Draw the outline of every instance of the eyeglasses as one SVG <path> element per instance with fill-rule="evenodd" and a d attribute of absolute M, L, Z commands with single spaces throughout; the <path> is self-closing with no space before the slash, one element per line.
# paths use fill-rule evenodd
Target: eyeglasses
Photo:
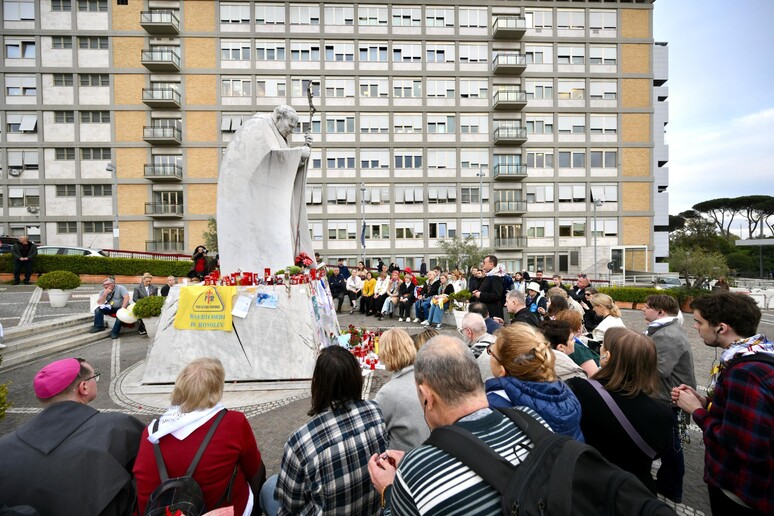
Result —
<path fill-rule="evenodd" d="M 502 363 L 502 362 L 494 353 L 492 349 L 494 345 L 494 343 L 487 345 L 486 350 L 487 354 L 495 358 L 498 362 Z"/>
<path fill-rule="evenodd" d="M 459 333 L 464 335 L 466 330 L 470 329 L 468 328 L 459 328 L 458 331 Z"/>
<path fill-rule="evenodd" d="M 587 297 L 589 297 L 593 295 L 594 294 L 588 293 L 583 294 Z"/>
<path fill-rule="evenodd" d="M 86 378 L 81 381 L 86 382 L 93 379 L 96 382 L 98 382 L 100 377 L 101 373 L 95 373 L 93 376 Z"/>

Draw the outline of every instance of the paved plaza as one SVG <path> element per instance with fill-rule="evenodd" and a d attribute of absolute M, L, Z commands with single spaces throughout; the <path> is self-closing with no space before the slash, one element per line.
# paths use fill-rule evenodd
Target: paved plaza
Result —
<path fill-rule="evenodd" d="M 31 383 L 35 372 L 52 360 L 68 356 L 79 356 L 87 359 L 102 376 L 99 385 L 99 397 L 91 404 L 100 410 L 125 412 L 134 415 L 146 423 L 166 409 L 171 386 L 139 386 L 139 376 L 143 368 L 149 340 L 135 333 L 124 333 L 116 340 L 106 339 L 51 357 L 0 370 L 0 382 L 10 382 L 9 398 L 14 404 L 0 423 L 0 435 L 11 431 L 39 411 L 40 407 L 32 392 Z M 291 433 L 308 420 L 309 398 L 308 383 L 286 385 L 273 383 L 256 391 L 251 384 L 227 384 L 224 402 L 228 407 L 244 412 L 250 421 L 269 473 L 277 473 L 284 444 Z M 0 321 L 7 330 L 19 325 L 31 325 L 61 317 L 88 312 L 88 296 L 97 292 L 98 285 L 85 285 L 77 289 L 67 308 L 55 309 L 49 308 L 46 294 L 33 286 L 18 286 L 0 285 Z M 679 514 L 710 514 L 705 484 L 702 479 L 704 449 L 699 429 L 693 425 L 689 432 L 691 443 L 687 446 L 684 502 L 676 507 Z M 702 390 L 716 355 L 715 349 L 706 347 L 692 327 L 692 316 L 686 315 L 685 327 L 693 346 L 697 379 Z M 374 318 L 348 314 L 349 306 L 345 303 L 344 312 L 339 318 L 342 327 L 352 324 L 370 329 L 400 327 L 413 334 L 424 329 L 419 324 L 398 322 L 387 318 L 380 322 Z M 366 372 L 365 393 L 371 398 L 389 378 L 389 372 Z M 644 331 L 645 323 L 640 311 L 623 310 L 623 318 L 628 328 Z M 774 315 L 765 312 L 760 331 L 774 335 Z M 456 329 L 446 326 L 441 332 L 457 335 Z"/>

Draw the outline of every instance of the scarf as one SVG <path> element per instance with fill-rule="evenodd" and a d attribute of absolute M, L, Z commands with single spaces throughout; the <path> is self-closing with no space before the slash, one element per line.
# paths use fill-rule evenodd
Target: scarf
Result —
<path fill-rule="evenodd" d="M 707 393 L 710 400 L 720 375 L 727 367 L 730 362 L 738 357 L 751 355 L 760 352 L 765 353 L 774 354 L 774 342 L 769 341 L 764 334 L 758 334 L 753 336 L 735 341 L 731 346 L 721 353 L 719 363 L 712 368 Z"/>
<path fill-rule="evenodd" d="M 505 275 L 506 273 L 504 267 L 501 265 L 495 265 L 490 271 L 485 274 L 488 276 L 496 276 L 501 277 Z"/>
<path fill-rule="evenodd" d="M 159 419 L 158 429 L 152 433 L 153 421 L 148 427 L 148 440 L 152 443 L 158 443 L 161 437 L 171 434 L 179 440 L 183 440 L 205 423 L 213 417 L 221 410 L 225 408 L 221 402 L 210 408 L 193 411 L 188 413 L 182 412 L 181 407 L 176 405 L 169 408 Z"/>

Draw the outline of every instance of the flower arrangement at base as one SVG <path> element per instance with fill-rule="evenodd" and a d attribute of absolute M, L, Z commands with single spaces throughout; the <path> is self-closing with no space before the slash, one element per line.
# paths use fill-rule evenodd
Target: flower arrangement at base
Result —
<path fill-rule="evenodd" d="M 305 252 L 301 252 L 295 257 L 294 262 L 296 266 L 306 268 L 310 267 L 314 262 Z"/>
<path fill-rule="evenodd" d="M 365 328 L 358 328 L 351 324 L 346 329 L 341 330 L 341 338 L 332 339 L 333 343 L 347 347 L 356 358 L 362 367 L 368 369 L 375 369 L 379 361 L 378 357 L 379 349 L 379 340 L 382 330 L 371 331 Z"/>

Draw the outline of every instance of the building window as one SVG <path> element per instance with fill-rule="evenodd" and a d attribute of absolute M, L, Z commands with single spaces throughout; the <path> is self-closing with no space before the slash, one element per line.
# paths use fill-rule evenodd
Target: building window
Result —
<path fill-rule="evenodd" d="M 325 60 L 332 62 L 350 62 L 354 61 L 354 45 L 350 43 L 334 43 L 334 44 L 325 44 Z"/>
<path fill-rule="evenodd" d="M 390 187 L 386 185 L 367 185 L 363 194 L 363 202 L 375 205 L 383 203 L 389 203 L 390 199 Z"/>
<path fill-rule="evenodd" d="M 277 79 L 263 78 L 256 82 L 256 97 L 286 97 L 286 81 L 283 79 Z"/>
<path fill-rule="evenodd" d="M 456 185 L 452 184 L 432 184 L 428 186 L 428 204 L 443 204 L 456 203 L 457 195 Z"/>
<path fill-rule="evenodd" d="M 525 125 L 528 134 L 553 134 L 554 130 L 554 126 L 553 115 L 527 115 Z"/>
<path fill-rule="evenodd" d="M 23 0 L 12 1 L 8 0 L 3 1 L 3 20 L 8 22 L 13 21 L 35 21 L 35 4 L 30 0 L 27 1 Z"/>
<path fill-rule="evenodd" d="M 424 222 L 420 220 L 395 220 L 395 239 L 420 239 L 424 237 Z"/>
<path fill-rule="evenodd" d="M 549 81 L 526 81 L 525 85 L 526 97 L 529 100 L 552 100 L 554 91 L 553 82 Z"/>
<path fill-rule="evenodd" d="M 72 8 L 71 0 L 51 0 L 51 10 L 54 12 L 70 12 Z"/>
<path fill-rule="evenodd" d="M 589 10 L 589 27 L 592 31 L 599 30 L 617 30 L 617 15 L 616 11 L 607 11 Z"/>
<path fill-rule="evenodd" d="M 417 27 L 421 26 L 421 10 L 418 8 L 403 8 L 393 7 L 392 12 L 392 25 L 395 27 Z"/>
<path fill-rule="evenodd" d="M 354 150 L 340 151 L 328 150 L 326 154 L 326 165 L 328 169 L 355 169 L 355 159 Z"/>
<path fill-rule="evenodd" d="M 74 123 L 74 111 L 54 111 L 54 123 Z"/>
<path fill-rule="evenodd" d="M 316 61 L 320 62 L 320 45 L 318 44 L 307 42 L 291 42 L 291 61 L 303 61 L 307 62 Z"/>
<path fill-rule="evenodd" d="M 307 185 L 305 192 L 305 201 L 307 205 L 318 205 L 322 204 L 322 187 L 318 185 Z"/>
<path fill-rule="evenodd" d="M 318 79 L 292 79 L 291 86 L 291 95 L 294 97 L 306 97 L 308 88 L 311 82 L 312 88 L 312 93 L 314 97 L 320 97 L 321 87 L 321 81 Z"/>
<path fill-rule="evenodd" d="M 442 239 L 455 237 L 457 233 L 456 226 L 456 221 L 446 221 L 444 222 L 430 222 L 428 225 L 428 230 L 429 238 L 435 238 Z"/>
<path fill-rule="evenodd" d="M 560 8 L 557 12 L 557 29 L 584 29 L 585 27 L 584 11 L 564 10 Z"/>
<path fill-rule="evenodd" d="M 78 49 L 109 49 L 108 41 L 108 37 L 88 36 L 90 37 L 82 36 L 78 36 Z"/>
<path fill-rule="evenodd" d="M 571 46 L 559 45 L 557 49 L 557 64 L 564 64 L 583 65 L 585 62 L 585 48 L 582 46 Z"/>
<path fill-rule="evenodd" d="M 467 28 L 488 28 L 488 14 L 486 8 L 461 8 L 459 10 L 459 26 Z"/>
<path fill-rule="evenodd" d="M 455 81 L 452 79 L 427 79 L 427 98 L 455 98 L 456 93 Z"/>
<path fill-rule="evenodd" d="M 427 127 L 427 132 L 431 134 L 441 134 L 454 133 L 456 129 L 455 126 L 455 115 L 436 115 L 428 114 Z"/>
<path fill-rule="evenodd" d="M 309 224 L 310 236 L 313 241 L 321 241 L 323 238 L 323 223 L 321 222 L 310 221 Z"/>
<path fill-rule="evenodd" d="M 539 31 L 546 29 L 553 29 L 553 13 L 549 10 L 532 10 L 532 11 L 525 11 L 526 27 L 536 29 Z"/>
<path fill-rule="evenodd" d="M 460 115 L 460 133 L 488 133 L 488 116 L 483 114 L 479 115 Z"/>
<path fill-rule="evenodd" d="M 81 123 L 110 123 L 110 111 L 80 111 L 80 119 Z"/>
<path fill-rule="evenodd" d="M 554 191 L 553 184 L 538 184 L 534 185 L 526 185 L 526 201 L 531 204 L 554 203 Z"/>
<path fill-rule="evenodd" d="M 308 132 L 315 134 L 321 134 L 322 130 L 322 126 L 319 114 L 315 114 L 310 124 L 309 119 L 300 121 L 299 125 L 296 128 L 296 133 L 301 134 Z"/>
<path fill-rule="evenodd" d="M 52 36 L 52 49 L 73 49 L 72 37 L 68 36 Z"/>
<path fill-rule="evenodd" d="M 330 134 L 336 133 L 343 134 L 355 133 L 355 121 L 354 116 L 348 116 L 331 114 L 326 116 L 326 132 Z"/>
<path fill-rule="evenodd" d="M 230 112 L 221 114 L 221 132 L 236 132 L 244 122 L 250 119 L 252 115 L 247 113 L 237 113 Z"/>
<path fill-rule="evenodd" d="M 359 6 L 358 9 L 358 24 L 362 26 L 387 26 L 387 7 Z"/>
<path fill-rule="evenodd" d="M 591 65 L 616 65 L 617 61 L 617 50 L 615 46 L 610 46 L 590 45 L 589 52 L 589 61 Z"/>
<path fill-rule="evenodd" d="M 397 169 L 422 169 L 422 150 L 402 150 L 396 149 L 394 152 L 394 167 Z"/>
<path fill-rule="evenodd" d="M 593 228 L 592 233 L 599 237 L 612 237 L 618 235 L 618 223 L 617 219 L 598 219 L 595 226 L 592 220 L 592 226 Z"/>
<path fill-rule="evenodd" d="M 527 169 L 554 169 L 554 155 L 553 151 L 544 151 L 527 151 Z"/>
<path fill-rule="evenodd" d="M 395 43 L 392 50 L 393 56 L 393 62 L 398 63 L 420 63 L 422 60 L 422 44 L 401 44 Z"/>
<path fill-rule="evenodd" d="M 395 204 L 424 204 L 424 188 L 420 185 L 397 185 L 394 187 L 395 195 L 394 200 Z"/>
<path fill-rule="evenodd" d="M 360 125 L 360 134 L 389 134 L 389 115 L 385 114 L 361 114 L 359 119 Z"/>
<path fill-rule="evenodd" d="M 250 5 L 232 4 L 220 4 L 220 23 L 229 24 L 250 24 Z"/>
<path fill-rule="evenodd" d="M 372 149 L 361 149 L 360 154 L 360 167 L 364 169 L 385 169 L 389 168 L 390 156 L 388 150 Z"/>
<path fill-rule="evenodd" d="M 320 15 L 319 6 L 311 5 L 291 5 L 290 10 L 290 25 L 311 25 L 318 26 L 320 23 Z"/>
<path fill-rule="evenodd" d="M 85 197 L 106 197 L 112 196 L 112 185 L 97 184 L 95 185 L 82 185 L 82 195 Z"/>
<path fill-rule="evenodd" d="M 36 55 L 36 45 L 34 41 L 10 41 L 6 40 L 5 47 L 5 57 L 11 59 L 34 59 Z"/>
<path fill-rule="evenodd" d="M 354 185 L 327 185 L 327 204 L 332 205 L 352 205 L 356 204 L 356 193 Z"/>
<path fill-rule="evenodd" d="M 73 74 L 58 73 L 54 73 L 53 76 L 53 85 L 56 86 L 69 87 L 73 86 Z"/>
<path fill-rule="evenodd" d="M 285 25 L 285 9 L 284 5 L 255 4 L 256 18 L 256 25 Z"/>
<path fill-rule="evenodd" d="M 224 97 L 250 97 L 252 94 L 252 80 L 248 77 L 244 78 L 225 78 L 221 80 L 221 95 Z"/>
<path fill-rule="evenodd" d="M 460 79 L 460 98 L 488 98 L 488 82 L 485 80 Z"/>
<path fill-rule="evenodd" d="M 426 8 L 425 14 L 426 26 L 429 27 L 454 27 L 455 22 L 453 9 L 438 9 Z"/>
<path fill-rule="evenodd" d="M 107 12 L 107 0 L 78 0 L 78 11 L 85 12 Z"/>
<path fill-rule="evenodd" d="M 390 225 L 388 222 L 378 221 L 370 221 L 366 223 L 365 232 L 365 239 L 390 239 Z"/>
<path fill-rule="evenodd" d="M 6 93 L 7 96 L 28 96 L 33 97 L 37 95 L 36 76 L 12 76 L 6 75 L 5 79 Z"/>
<path fill-rule="evenodd" d="M 93 86 L 109 86 L 109 74 L 79 74 L 79 80 L 80 86 L 84 87 Z"/>
<path fill-rule="evenodd" d="M 358 49 L 359 51 L 359 62 L 388 62 L 388 46 L 374 43 L 364 43 L 359 45 Z"/>
<path fill-rule="evenodd" d="M 249 61 L 251 58 L 251 45 L 250 41 L 236 40 L 221 40 L 221 61 Z"/>
<path fill-rule="evenodd" d="M 585 237 L 586 233 L 586 220 L 579 220 L 559 219 L 559 237 Z"/>
<path fill-rule="evenodd" d="M 459 51 L 459 60 L 463 63 L 487 63 L 489 59 L 489 52 L 487 44 L 461 44 Z"/>
<path fill-rule="evenodd" d="M 461 223 L 461 237 L 464 239 L 470 236 L 477 238 L 489 236 L 489 226 L 487 222 L 484 223 L 483 227 L 478 219 L 474 220 L 467 220 L 463 219 Z"/>
<path fill-rule="evenodd" d="M 550 238 L 554 237 L 554 221 L 551 219 L 529 219 L 526 221 L 527 231 L 527 237 L 540 238 Z"/>
<path fill-rule="evenodd" d="M 81 148 L 81 160 L 109 160 L 112 156 L 110 148 L 104 147 L 99 147 L 95 148 Z"/>
<path fill-rule="evenodd" d="M 60 161 L 65 160 L 71 161 L 75 159 L 75 148 L 55 148 L 55 159 Z"/>
<path fill-rule="evenodd" d="M 553 49 L 552 45 L 527 45 L 525 48 L 525 60 L 527 64 L 548 64 L 553 63 Z"/>
<path fill-rule="evenodd" d="M 488 202 L 489 198 L 489 186 L 484 186 L 482 190 L 477 186 L 463 186 L 461 189 L 461 204 L 477 204 L 483 202 Z"/>
<path fill-rule="evenodd" d="M 328 240 L 355 240 L 356 236 L 356 223 L 353 221 L 328 221 Z"/>
<path fill-rule="evenodd" d="M 57 234 L 72 234 L 77 233 L 77 222 L 57 222 Z"/>
<path fill-rule="evenodd" d="M 590 150 L 590 168 L 617 168 L 617 151 L 613 150 Z"/>
<path fill-rule="evenodd" d="M 585 81 L 559 80 L 558 83 L 558 100 L 583 100 L 585 97 Z"/>
<path fill-rule="evenodd" d="M 428 149 L 427 153 L 428 155 L 427 164 L 428 168 L 435 169 L 451 169 L 456 168 L 456 151 L 453 149 Z"/>
<path fill-rule="evenodd" d="M 83 233 L 113 233 L 113 221 L 94 221 L 92 222 L 83 222 Z"/>
<path fill-rule="evenodd" d="M 617 82 L 613 81 L 596 81 L 592 80 L 590 83 L 590 100 L 617 100 Z"/>
<path fill-rule="evenodd" d="M 74 197 L 76 194 L 76 185 L 56 185 L 56 197 Z"/>
<path fill-rule="evenodd" d="M 558 185 L 558 203 L 586 203 L 586 188 L 584 184 L 565 184 L 563 183 Z"/>
<path fill-rule="evenodd" d="M 399 114 L 394 114 L 393 131 L 396 134 L 402 134 L 423 133 L 423 123 L 421 114 Z"/>
<path fill-rule="evenodd" d="M 397 98 L 422 98 L 422 83 L 421 79 L 393 79 L 393 96 Z"/>
<path fill-rule="evenodd" d="M 284 41 L 258 41 L 256 44 L 256 61 L 285 61 L 286 56 L 285 51 L 286 47 Z"/>
<path fill-rule="evenodd" d="M 618 202 L 618 185 L 614 184 L 593 184 L 591 187 L 591 200 L 601 200 L 605 202 L 611 202 L 613 203 Z"/>
<path fill-rule="evenodd" d="M 426 61 L 429 63 L 436 63 L 455 62 L 455 52 L 454 45 L 426 43 Z"/>
<path fill-rule="evenodd" d="M 23 133 L 37 133 L 37 114 L 33 113 L 7 113 L 6 118 L 6 131 L 9 133 L 14 133 L 18 134 Z"/>
<path fill-rule="evenodd" d="M 564 115 L 560 114 L 558 117 L 558 134 L 584 134 L 586 129 L 585 115 Z"/>
<path fill-rule="evenodd" d="M 598 135 L 602 134 L 611 135 L 617 133 L 617 115 L 613 114 L 614 115 L 591 115 L 590 120 L 590 133 L 593 135 Z"/>
<path fill-rule="evenodd" d="M 7 155 L 9 171 L 9 175 L 14 175 L 11 170 L 37 170 L 39 165 L 38 154 L 38 150 L 8 150 Z"/>
<path fill-rule="evenodd" d="M 572 151 L 566 150 L 559 150 L 559 168 L 585 168 L 585 150 L 580 150 Z"/>
<path fill-rule="evenodd" d="M 365 98 L 370 98 L 389 97 L 388 79 L 384 78 L 380 78 L 366 77 L 364 78 L 360 78 L 359 89 L 360 97 Z"/>
<path fill-rule="evenodd" d="M 464 169 L 476 169 L 488 167 L 489 159 L 489 154 L 487 150 L 471 149 L 461 149 L 460 156 L 460 166 Z"/>
<path fill-rule="evenodd" d="M 350 26 L 354 25 L 354 9 L 350 6 L 345 6 L 341 7 L 337 6 L 325 6 L 324 10 L 325 22 L 326 25 L 344 26 Z"/>

